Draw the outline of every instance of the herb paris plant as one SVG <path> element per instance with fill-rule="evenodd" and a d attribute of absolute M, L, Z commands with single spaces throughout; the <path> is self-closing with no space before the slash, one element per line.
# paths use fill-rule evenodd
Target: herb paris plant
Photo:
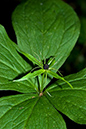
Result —
<path fill-rule="evenodd" d="M 79 20 L 76 14 L 72 8 L 61 0 L 46 0 L 48 1 L 42 0 L 26 0 L 26 2 L 22 3 L 17 7 L 13 13 L 12 17 L 12 21 L 14 29 L 16 34 L 17 40 L 17 45 L 10 40 L 3 26 L 0 24 L 0 90 L 11 90 L 20 92 L 21 94 L 13 95 L 5 97 L 0 98 L 0 128 L 3 129 L 41 129 L 65 129 L 67 128 L 64 120 L 58 110 L 67 116 L 72 120 L 80 124 L 86 124 L 86 68 L 78 73 L 64 77 L 64 78 L 60 76 L 56 73 L 65 61 L 69 55 L 75 44 L 79 35 L 80 25 Z M 60 79 L 51 84 L 52 77 Z"/>
<path fill-rule="evenodd" d="M 19 79 L 18 80 L 14 80 L 15 82 L 27 80 L 30 78 L 36 77 L 37 76 L 41 74 L 43 74 L 42 77 L 43 75 L 43 80 L 44 78 L 44 74 L 46 76 L 46 82 L 47 80 L 47 75 L 48 73 L 57 79 L 60 79 L 64 81 L 72 88 L 73 88 L 71 84 L 62 77 L 55 73 L 49 70 L 53 68 L 49 67 L 50 62 L 52 63 L 50 59 L 50 61 L 49 64 L 44 64 L 44 65 L 39 62 L 39 61 L 29 54 L 27 54 L 23 52 L 20 52 L 23 54 L 30 60 L 34 63 L 41 67 L 41 69 L 36 71 L 32 73 L 31 72 Z M 43 85 L 41 90 L 41 86 L 40 89 L 42 93 L 43 88 L 45 88 Z M 45 86 L 46 86 L 46 85 L 45 84 Z"/>

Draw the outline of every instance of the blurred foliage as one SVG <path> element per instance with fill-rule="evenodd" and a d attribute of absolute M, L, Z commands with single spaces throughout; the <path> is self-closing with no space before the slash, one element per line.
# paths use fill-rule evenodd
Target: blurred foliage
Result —
<path fill-rule="evenodd" d="M 86 17 L 82 16 L 81 18 L 80 16 L 81 26 L 81 31 L 79 39 L 79 43 L 83 44 L 86 43 Z"/>
<path fill-rule="evenodd" d="M 86 0 L 69 0 L 71 1 L 67 0 L 63 0 L 66 2 L 73 7 L 73 8 L 76 12 L 80 20 L 81 24 L 81 29 L 80 36 L 75 47 L 74 48 L 67 60 L 60 70 L 61 70 L 61 71 L 63 75 L 67 75 L 73 73 L 75 73 L 79 71 L 85 67 L 86 67 Z"/>

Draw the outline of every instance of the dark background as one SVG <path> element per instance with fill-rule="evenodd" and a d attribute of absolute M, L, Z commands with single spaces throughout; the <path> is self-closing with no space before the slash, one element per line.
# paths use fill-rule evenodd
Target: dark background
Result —
<path fill-rule="evenodd" d="M 73 7 L 73 8 L 76 12 L 80 20 L 81 24 L 81 31 L 80 36 L 76 44 L 69 57 L 65 63 L 62 67 L 61 70 L 64 71 L 64 75 L 67 75 L 71 73 L 71 74 L 74 73 L 75 73 L 81 70 L 86 67 L 86 0 L 63 0 L 66 2 Z"/>
<path fill-rule="evenodd" d="M 61 68 L 60 70 L 63 75 L 66 75 L 78 72 L 79 71 L 86 67 L 86 57 L 85 59 L 86 55 L 86 0 L 63 0 L 73 7 L 79 17 L 79 18 L 81 22 L 81 31 L 80 38 L 78 40 L 76 45 L 71 53 L 71 54 L 68 58 L 64 64 Z M 20 2 L 22 0 L 1 0 L 0 3 L 0 24 L 2 24 L 5 28 L 10 38 L 15 42 L 16 42 L 16 38 L 15 33 L 12 27 L 11 21 L 11 17 L 12 13 L 15 8 Z M 67 129 L 77 129 L 75 128 L 82 129 L 86 129 L 86 125 L 82 125 L 76 124 L 76 123 L 72 121 L 64 115 L 62 114 L 64 119 L 65 119 L 67 125 Z M 5 96 L 9 95 L 18 94 L 18 92 L 8 91 L 0 91 L 0 96 Z"/>

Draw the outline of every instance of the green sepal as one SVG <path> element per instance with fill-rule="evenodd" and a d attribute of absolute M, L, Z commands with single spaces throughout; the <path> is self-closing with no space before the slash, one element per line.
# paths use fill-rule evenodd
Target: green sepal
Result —
<path fill-rule="evenodd" d="M 36 71 L 35 70 L 32 74 L 31 72 L 27 74 L 21 78 L 16 80 L 12 80 L 15 82 L 17 82 L 27 80 L 30 78 L 34 78 L 39 75 L 45 72 L 45 70 L 44 69 L 40 69 Z"/>
<path fill-rule="evenodd" d="M 62 77 L 55 73 L 49 70 L 47 72 L 54 77 L 54 78 L 63 80 L 65 82 L 73 89 L 73 86 L 67 81 Z"/>
<path fill-rule="evenodd" d="M 48 61 L 48 64 L 51 68 L 55 63 L 55 57 L 51 57 Z"/>
<path fill-rule="evenodd" d="M 35 64 L 42 68 L 43 68 L 43 67 L 42 63 L 35 58 L 30 54 L 26 53 L 22 51 L 19 52 L 22 54 Z"/>

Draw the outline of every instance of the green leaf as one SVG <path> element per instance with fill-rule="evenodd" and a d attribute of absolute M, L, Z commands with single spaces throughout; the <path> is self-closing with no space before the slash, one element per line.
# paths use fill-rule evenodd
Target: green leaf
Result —
<path fill-rule="evenodd" d="M 66 126 L 64 121 L 62 117 L 58 112 L 46 98 L 45 96 L 41 97 L 37 97 L 37 95 L 23 94 L 22 95 L 18 95 L 6 97 L 0 98 L 0 123 L 1 129 L 13 129 L 11 128 L 18 129 L 43 129 L 66 129 Z"/>
<path fill-rule="evenodd" d="M 72 7 L 71 7 L 62 1 L 60 0 L 46 0 L 48 1 L 42 0 L 28 0 L 24 3 L 23 3 L 16 8 L 13 14 L 12 19 L 13 26 L 16 34 L 17 38 L 18 45 L 21 50 L 22 51 L 29 54 L 33 56 L 37 59 L 41 61 L 42 60 L 50 58 L 51 56 L 55 57 L 56 63 L 57 61 L 56 66 L 54 64 L 54 68 L 59 69 L 65 61 L 69 55 L 75 44 L 79 35 L 80 27 L 79 19 L 78 18 Z"/>
<path fill-rule="evenodd" d="M 31 72 L 19 79 L 13 81 L 16 82 L 27 80 L 30 78 L 34 78 L 39 75 L 45 72 L 45 70 L 44 69 L 40 69 L 36 71 L 35 70 L 32 74 Z"/>
<path fill-rule="evenodd" d="M 0 25 L 0 90 L 16 90 L 24 94 L 21 94 L 5 97 L 0 98 L 0 128 L 3 129 L 35 129 L 35 128 L 39 129 L 43 128 L 44 129 L 67 129 L 64 121 L 58 110 L 60 111 L 76 122 L 82 124 L 86 124 L 86 83 L 84 84 L 86 79 L 86 70 L 83 70 L 85 73 L 81 72 L 80 75 L 84 74 L 82 79 L 81 75 L 80 78 L 74 80 L 73 75 L 65 77 L 65 79 L 50 71 L 49 74 L 57 78 L 61 79 L 54 83 L 48 87 L 46 70 L 42 69 L 29 73 L 32 69 L 29 60 L 27 63 L 23 57 L 18 53 L 19 49 L 25 57 L 26 56 L 28 59 L 42 68 L 43 68 L 44 59 L 45 60 L 51 61 L 50 58 L 55 58 L 50 64 L 52 67 L 52 63 L 54 68 L 59 69 L 69 55 L 75 44 L 79 35 L 79 30 L 80 26 L 78 17 L 71 7 L 60 0 L 46 0 L 48 1 L 42 0 L 25 0 L 26 2 L 18 6 L 15 10 L 12 17 L 14 27 L 17 38 L 18 46 L 10 40 L 3 26 Z M 74 85 L 74 89 L 70 89 L 67 84 L 71 84 L 70 83 Z M 20 79 L 26 79 L 22 81 L 13 81 Z M 51 80 L 48 76 L 48 82 Z M 81 80 L 83 85 L 85 87 L 81 86 Z M 47 86 L 45 88 L 44 81 Z M 41 76 L 42 72 L 44 77 Z M 38 76 L 38 78 L 35 77 Z M 43 83 L 43 88 L 42 86 Z"/>
<path fill-rule="evenodd" d="M 25 61 L 24 60 L 17 52 L 16 49 L 17 49 L 17 45 L 10 40 L 3 26 L 0 25 L 0 90 L 14 90 L 25 93 L 28 92 L 36 92 L 34 88 L 31 84 L 30 81 L 26 81 L 17 83 L 13 82 L 13 79 L 22 74 L 24 74 L 28 71 L 31 70 L 32 66 Z"/>
<path fill-rule="evenodd" d="M 67 116 L 72 120 L 80 124 L 86 124 L 86 68 L 84 69 L 78 73 L 65 77 L 66 80 L 70 82 L 73 86 L 73 89 L 70 89 L 66 83 L 61 81 L 57 81 L 57 84 L 52 84 L 52 86 L 48 89 L 47 90 L 50 94 L 52 97 L 47 96 L 47 97 L 52 104 L 53 104 L 56 109 L 60 111 Z"/>

